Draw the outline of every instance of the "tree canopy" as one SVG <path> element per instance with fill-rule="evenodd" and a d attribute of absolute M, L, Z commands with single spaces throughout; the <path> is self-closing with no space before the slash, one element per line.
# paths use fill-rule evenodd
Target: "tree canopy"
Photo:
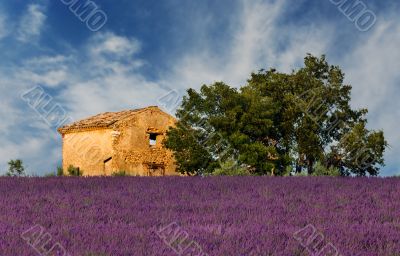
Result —
<path fill-rule="evenodd" d="M 325 56 L 317 57 L 308 54 L 304 60 L 304 67 L 290 73 L 281 73 L 273 69 L 260 71 L 252 74 L 246 85 L 238 89 L 221 82 L 217 82 L 211 85 L 203 85 L 199 91 L 189 88 L 176 114 L 178 120 L 177 125 L 168 131 L 165 146 L 174 152 L 179 172 L 191 175 L 210 173 L 227 161 L 235 161 L 240 168 L 245 168 L 252 174 L 284 175 L 305 172 L 312 175 L 316 164 L 329 168 L 337 168 L 341 175 L 377 175 L 384 164 L 383 154 L 387 145 L 382 131 L 371 131 L 367 129 L 366 109 L 353 109 L 350 105 L 352 86 L 344 84 L 344 74 L 338 66 L 328 65 Z"/>

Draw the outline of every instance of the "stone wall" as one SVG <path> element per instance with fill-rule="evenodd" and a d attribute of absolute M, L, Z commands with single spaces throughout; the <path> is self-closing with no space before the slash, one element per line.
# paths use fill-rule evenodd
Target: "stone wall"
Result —
<path fill-rule="evenodd" d="M 68 165 L 72 165 L 78 167 L 83 171 L 83 175 L 93 176 L 94 175 L 106 175 L 104 168 L 104 161 L 112 156 L 113 151 L 112 142 L 111 129 L 103 129 L 99 130 L 96 130 L 80 132 L 68 133 L 63 136 L 63 168 L 65 173 L 67 174 Z"/>
<path fill-rule="evenodd" d="M 114 133 L 118 135 L 113 139 L 114 155 L 114 168 L 127 171 L 130 175 L 137 175 L 148 176 L 148 164 L 153 163 L 165 166 L 165 175 L 177 175 L 173 156 L 171 152 L 163 147 L 162 143 L 165 138 L 166 132 L 170 126 L 174 126 L 175 122 L 174 118 L 157 109 L 153 109 L 136 115 L 123 121 L 118 123 L 114 128 Z M 150 144 L 150 134 L 156 134 L 156 145 L 152 146 Z"/>

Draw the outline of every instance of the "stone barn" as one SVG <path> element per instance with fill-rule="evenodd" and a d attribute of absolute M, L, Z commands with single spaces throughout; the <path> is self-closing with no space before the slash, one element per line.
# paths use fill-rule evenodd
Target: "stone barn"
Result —
<path fill-rule="evenodd" d="M 78 168 L 82 171 L 84 176 L 112 175 L 112 174 L 120 171 L 125 171 L 128 175 L 151 176 L 177 175 L 176 168 L 172 152 L 163 147 L 162 143 L 166 135 L 166 132 L 170 127 L 175 125 L 176 119 L 155 106 L 151 106 L 146 108 L 116 112 L 109 112 L 96 115 L 59 128 L 58 130 L 62 137 L 63 141 L 62 152 L 64 173 L 67 173 L 67 169 L 71 165 Z"/>

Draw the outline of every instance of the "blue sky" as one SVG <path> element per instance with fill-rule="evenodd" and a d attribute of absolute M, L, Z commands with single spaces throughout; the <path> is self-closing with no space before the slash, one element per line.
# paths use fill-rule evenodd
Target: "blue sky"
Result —
<path fill-rule="evenodd" d="M 188 88 L 198 88 L 202 85 L 222 80 L 234 86 L 243 85 L 251 72 L 264 68 L 274 67 L 281 71 L 288 71 L 300 67 L 307 52 L 315 55 L 326 54 L 330 63 L 341 66 L 346 74 L 346 82 L 353 86 L 353 107 L 368 107 L 369 129 L 384 129 L 390 147 L 385 155 L 387 166 L 382 170 L 382 175 L 400 174 L 400 135 L 398 126 L 400 118 L 400 74 L 398 70 L 400 62 L 400 4 L 397 0 L 378 1 L 363 1 L 376 16 L 376 24 L 369 30 L 363 33 L 333 4 L 334 0 L 263 0 L 180 1 L 176 0 L 157 1 L 153 0 L 95 0 L 95 4 L 108 15 L 107 23 L 98 32 L 93 32 L 71 12 L 61 0 L 5 0 L 0 3 L 0 118 L 0 174 L 5 172 L 7 161 L 16 158 L 23 158 L 29 173 L 42 174 L 54 171 L 61 160 L 61 139 L 54 127 L 50 127 L 20 96 L 36 86 L 41 86 L 52 98 L 52 102 L 63 107 L 72 121 L 101 112 L 133 108 L 159 104 L 159 98 L 173 90 L 181 93 Z"/>

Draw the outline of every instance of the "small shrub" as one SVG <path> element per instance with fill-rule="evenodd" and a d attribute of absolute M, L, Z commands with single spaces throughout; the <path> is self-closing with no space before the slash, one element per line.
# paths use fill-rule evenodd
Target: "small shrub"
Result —
<path fill-rule="evenodd" d="M 55 173 L 51 172 L 46 174 L 45 173 L 44 177 L 55 177 L 56 176 Z"/>
<path fill-rule="evenodd" d="M 301 172 L 298 172 L 293 175 L 299 177 L 304 177 L 309 176 L 306 170 L 302 170 Z"/>
<path fill-rule="evenodd" d="M 113 176 L 115 177 L 128 176 L 126 172 L 127 171 L 121 170 L 119 171 L 113 172 L 112 175 Z"/>
<path fill-rule="evenodd" d="M 57 176 L 64 176 L 64 171 L 62 167 L 60 166 L 58 167 L 57 168 Z"/>
<path fill-rule="evenodd" d="M 222 163 L 220 168 L 215 169 L 212 175 L 217 176 L 247 176 L 251 175 L 250 171 L 246 168 L 241 166 L 238 166 L 235 161 L 231 160 L 225 161 L 227 162 Z"/>
<path fill-rule="evenodd" d="M 81 176 L 83 175 L 83 171 L 82 170 L 81 171 L 79 167 L 75 167 L 72 165 L 69 166 L 67 171 L 70 176 Z"/>
<path fill-rule="evenodd" d="M 312 176 L 340 176 L 341 174 L 339 169 L 335 167 L 332 166 L 328 168 L 318 161 L 314 165 Z"/>
<path fill-rule="evenodd" d="M 11 160 L 8 162 L 9 168 L 8 172 L 5 174 L 8 176 L 17 177 L 26 176 L 26 175 L 22 160 L 18 159 L 14 160 Z"/>
<path fill-rule="evenodd" d="M 287 166 L 285 169 L 284 174 L 283 172 L 283 176 L 287 177 L 292 176 L 293 172 L 293 167 L 291 166 Z"/>

